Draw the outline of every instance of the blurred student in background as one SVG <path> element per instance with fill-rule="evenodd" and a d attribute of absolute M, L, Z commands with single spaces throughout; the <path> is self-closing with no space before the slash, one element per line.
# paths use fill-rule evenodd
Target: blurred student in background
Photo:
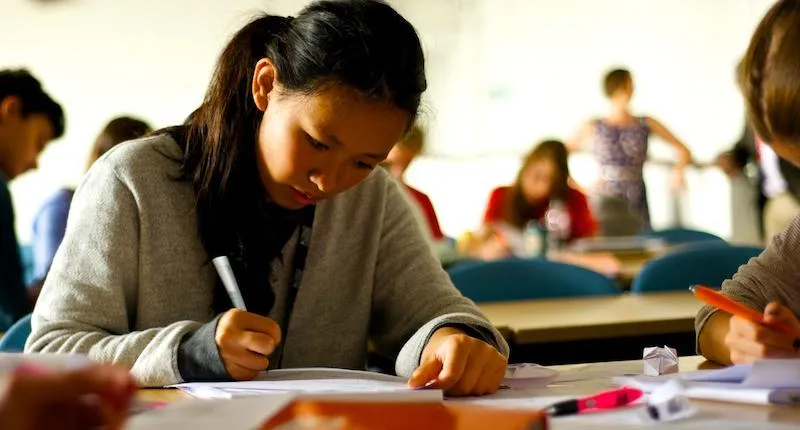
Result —
<path fill-rule="evenodd" d="M 34 274 L 37 280 L 44 279 L 51 265 L 56 252 L 64 236 L 70 206 L 75 190 L 71 188 L 63 188 L 47 199 L 34 217 L 33 228 Z M 120 143 L 138 138 L 151 131 L 151 127 L 142 120 L 130 117 L 124 116 L 115 118 L 108 123 L 97 137 L 93 146 L 87 165 L 87 169 L 108 150 Z"/>
<path fill-rule="evenodd" d="M 756 162 L 758 167 L 757 186 L 758 193 L 756 201 L 759 219 L 759 227 L 762 239 L 768 242 L 777 234 L 784 230 L 795 216 L 800 214 L 800 169 L 788 161 L 778 157 L 773 149 L 759 138 L 748 123 L 745 127 L 741 136 L 732 149 L 720 155 L 717 159 L 718 166 L 732 179 L 743 174 L 745 166 L 751 162 Z"/>
<path fill-rule="evenodd" d="M 444 238 L 443 234 L 440 227 L 436 213 L 429 197 L 424 193 L 406 184 L 404 180 L 404 174 L 412 162 L 424 150 L 424 132 L 420 127 L 415 125 L 409 132 L 404 139 L 396 144 L 390 152 L 386 160 L 383 164 L 387 167 L 394 177 L 399 180 L 418 206 L 425 218 L 430 234 L 434 241 L 438 241 Z"/>
<path fill-rule="evenodd" d="M 698 337 L 698 352 L 709 359 L 723 364 L 736 363 L 748 363 L 765 358 L 800 358 L 800 289 L 797 282 L 797 269 L 800 264 L 800 217 L 795 217 L 786 230 L 773 238 L 765 251 L 740 268 L 733 278 L 722 283 L 722 293 L 751 308 L 763 312 L 762 323 L 754 322 L 706 306 L 698 313 L 695 324 Z M 800 61 L 800 0 L 785 0 L 775 4 L 762 20 L 755 31 L 740 69 L 739 82 L 747 105 L 748 117 L 756 134 L 783 159 L 800 167 L 800 70 L 797 66 Z"/>
<path fill-rule="evenodd" d="M 24 172 L 36 168 L 38 156 L 49 142 L 61 136 L 64 131 L 64 116 L 61 106 L 45 93 L 39 81 L 26 70 L 1 70 L 0 75 L 0 331 L 5 331 L 17 320 L 31 312 L 34 299 L 29 297 L 23 281 L 23 274 L 18 242 L 15 231 L 15 217 L 8 182 Z"/>
<path fill-rule="evenodd" d="M 564 205 L 569 216 L 569 230 L 566 235 L 566 241 L 593 236 L 596 230 L 596 225 L 585 195 L 569 185 L 568 151 L 561 141 L 550 140 L 541 143 L 526 156 L 513 185 L 496 188 L 491 194 L 483 219 L 484 231 L 477 234 L 475 238 L 479 243 L 475 245 L 472 252 L 475 256 L 486 259 L 493 259 L 509 256 L 511 252 L 509 240 L 504 235 L 502 226 L 513 227 L 515 231 L 522 231 L 530 221 L 543 225 L 547 213 L 552 203 L 558 201 Z"/>
<path fill-rule="evenodd" d="M 656 119 L 645 116 L 634 116 L 629 109 L 634 89 L 632 74 L 626 69 L 617 69 L 608 73 L 604 80 L 604 91 L 610 102 L 610 111 L 606 117 L 589 120 L 580 130 L 577 136 L 569 145 L 571 150 L 579 150 L 589 143 L 599 165 L 598 191 L 601 199 L 617 199 L 625 201 L 642 222 L 642 229 L 650 230 L 650 217 L 643 174 L 643 168 L 647 155 L 649 134 L 652 132 L 673 146 L 678 154 L 677 161 L 674 167 L 672 183 L 674 188 L 682 188 L 684 183 L 684 170 L 691 160 L 691 155 L 687 147 Z"/>

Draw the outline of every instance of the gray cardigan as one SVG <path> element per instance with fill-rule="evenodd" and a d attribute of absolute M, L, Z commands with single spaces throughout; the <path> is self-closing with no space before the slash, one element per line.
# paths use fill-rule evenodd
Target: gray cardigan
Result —
<path fill-rule="evenodd" d="M 752 259 L 745 265 L 741 266 L 732 279 L 725 281 L 722 286 L 722 293 L 747 306 L 762 312 L 769 302 L 776 301 L 790 308 L 795 315 L 800 316 L 800 216 L 794 218 L 786 229 L 774 237 L 769 245 L 761 255 Z M 708 320 L 717 310 L 709 306 L 704 306 L 698 313 L 695 322 L 697 338 Z M 701 353 L 698 341 L 697 346 L 697 352 Z"/>
<path fill-rule="evenodd" d="M 65 238 L 55 258 L 33 315 L 32 330 L 25 349 L 29 352 L 72 352 L 88 354 L 92 359 L 127 366 L 141 385 L 158 386 L 184 381 L 178 362 L 181 341 L 195 346 L 206 362 L 193 363 L 213 373 L 226 375 L 212 336 L 216 322 L 212 309 L 212 291 L 217 276 L 198 237 L 192 183 L 178 180 L 183 152 L 168 136 L 156 136 L 118 146 L 96 162 L 76 192 L 70 213 Z M 396 373 L 407 377 L 418 364 L 423 347 L 434 330 L 445 325 L 461 325 L 508 356 L 508 346 L 471 301 L 460 295 L 431 253 L 401 189 L 382 169 L 376 169 L 365 181 L 338 196 L 318 203 L 306 266 L 281 347 L 282 368 L 319 366 L 364 369 L 369 339 L 381 354 L 396 357 Z M 282 322 L 297 232 L 272 267 L 276 301 L 269 317 Z"/>

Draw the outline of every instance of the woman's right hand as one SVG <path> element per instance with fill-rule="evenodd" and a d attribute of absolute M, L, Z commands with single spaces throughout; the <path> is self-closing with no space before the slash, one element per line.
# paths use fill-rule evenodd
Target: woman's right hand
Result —
<path fill-rule="evenodd" d="M 269 357 L 281 341 L 281 330 L 277 323 L 272 319 L 238 309 L 230 309 L 222 315 L 217 325 L 215 333 L 215 341 L 227 371 L 236 380 L 250 380 L 255 378 L 259 372 L 264 371 L 269 365 Z"/>
<path fill-rule="evenodd" d="M 725 339 L 725 344 L 730 351 L 731 362 L 735 364 L 747 363 L 766 358 L 799 358 L 798 347 L 800 343 L 800 322 L 790 309 L 773 302 L 766 306 L 763 318 L 765 325 L 759 324 L 737 316 L 731 316 L 728 333 Z M 782 325 L 790 330 L 780 331 L 768 328 Z"/>

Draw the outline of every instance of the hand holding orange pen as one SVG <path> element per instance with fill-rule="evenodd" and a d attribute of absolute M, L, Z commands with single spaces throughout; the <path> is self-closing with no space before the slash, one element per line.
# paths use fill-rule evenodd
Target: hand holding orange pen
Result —
<path fill-rule="evenodd" d="M 795 331 L 791 325 L 784 323 L 766 324 L 762 314 L 728 297 L 713 289 L 698 285 L 689 288 L 697 298 L 709 305 L 717 309 L 721 310 L 738 317 L 760 324 L 777 331 L 793 335 Z"/>

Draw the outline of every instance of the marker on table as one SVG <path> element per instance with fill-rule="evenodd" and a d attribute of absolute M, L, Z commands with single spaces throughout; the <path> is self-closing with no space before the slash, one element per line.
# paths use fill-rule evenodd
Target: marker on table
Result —
<path fill-rule="evenodd" d="M 234 306 L 239 309 L 246 311 L 246 306 L 231 266 L 228 257 L 224 256 L 213 258 L 212 262 L 217 271 L 228 294 Z"/>
<path fill-rule="evenodd" d="M 698 285 L 689 287 L 691 292 L 700 300 L 713 307 L 752 322 L 758 323 L 775 330 L 790 334 L 795 331 L 786 323 L 766 324 L 763 319 L 763 315 L 757 311 L 750 308 L 728 297 L 713 289 Z"/>
<path fill-rule="evenodd" d="M 625 387 L 618 388 L 597 393 L 583 398 L 568 400 L 556 403 L 545 409 L 546 413 L 552 416 L 557 416 L 577 414 L 592 410 L 605 409 L 613 409 L 626 406 L 636 401 L 643 395 L 643 391 L 635 388 Z"/>

